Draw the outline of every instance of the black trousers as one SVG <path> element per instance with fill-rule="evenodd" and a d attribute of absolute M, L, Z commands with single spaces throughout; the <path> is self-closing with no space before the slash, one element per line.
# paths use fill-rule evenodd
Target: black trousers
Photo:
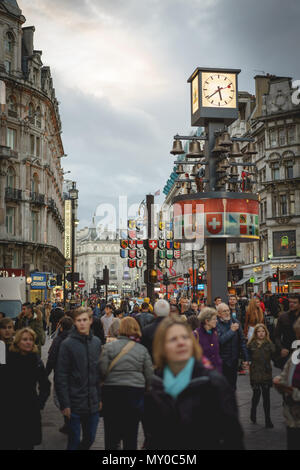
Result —
<path fill-rule="evenodd" d="M 223 364 L 222 368 L 223 374 L 227 380 L 229 384 L 233 390 L 234 391 L 236 390 L 236 386 L 238 373 L 238 363 L 234 364 L 233 366 L 229 366 L 223 362 Z"/>
<path fill-rule="evenodd" d="M 263 401 L 263 406 L 266 420 L 270 420 L 270 407 L 271 409 L 270 400 L 270 393 L 271 385 L 267 384 L 256 384 L 252 386 L 253 392 L 251 407 L 251 414 L 255 414 L 256 413 L 256 409 L 259 403 L 261 395 L 262 395 Z"/>
<path fill-rule="evenodd" d="M 293 428 L 287 427 L 287 450 L 300 450 L 300 428 Z"/>
<path fill-rule="evenodd" d="M 144 389 L 135 387 L 109 386 L 104 386 L 102 392 L 104 426 L 105 438 L 105 450 L 118 450 L 120 441 L 123 441 L 123 450 L 137 450 L 138 425 L 143 416 L 144 400 Z"/>

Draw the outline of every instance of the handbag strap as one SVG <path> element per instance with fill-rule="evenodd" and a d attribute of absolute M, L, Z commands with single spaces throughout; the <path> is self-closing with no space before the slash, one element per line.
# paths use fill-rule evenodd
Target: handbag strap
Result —
<path fill-rule="evenodd" d="M 134 341 L 129 341 L 121 350 L 119 354 L 113 359 L 108 368 L 106 375 L 107 376 L 111 370 L 121 358 L 122 357 L 126 354 L 134 347 L 135 343 Z"/>

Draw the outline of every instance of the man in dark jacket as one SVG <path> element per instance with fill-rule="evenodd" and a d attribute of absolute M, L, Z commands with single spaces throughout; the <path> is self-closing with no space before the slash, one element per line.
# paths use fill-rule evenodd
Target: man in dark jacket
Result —
<path fill-rule="evenodd" d="M 220 354 L 222 361 L 223 374 L 234 391 L 236 387 L 238 369 L 238 365 L 240 354 L 241 354 L 244 361 L 244 366 L 247 366 L 249 361 L 249 357 L 246 343 L 241 325 L 238 321 L 232 318 L 229 306 L 224 303 L 220 303 L 217 308 L 219 320 L 217 326 L 217 330 L 219 338 Z"/>
<path fill-rule="evenodd" d="M 135 317 L 135 318 L 138 322 L 140 326 L 141 330 L 146 326 L 153 322 L 155 317 L 154 316 L 154 315 L 149 312 L 149 306 L 145 301 L 141 306 L 141 313 L 137 314 Z"/>
<path fill-rule="evenodd" d="M 283 313 L 279 316 L 274 335 L 275 339 L 275 343 L 278 350 L 279 356 L 278 360 L 276 361 L 276 365 L 281 368 L 283 368 L 289 357 L 292 351 L 291 347 L 296 338 L 295 332 L 293 328 L 295 321 L 299 318 L 300 312 L 300 295 L 292 295 L 289 299 L 289 310 Z"/>
<path fill-rule="evenodd" d="M 141 342 L 147 349 L 152 358 L 152 346 L 155 333 L 160 323 L 165 317 L 169 315 L 170 311 L 170 305 L 166 300 L 160 299 L 155 303 L 154 308 L 155 319 L 149 325 L 145 326 L 142 332 L 142 337 Z"/>
<path fill-rule="evenodd" d="M 68 337 L 62 342 L 59 353 L 56 371 L 56 391 L 63 415 L 70 418 L 70 430 L 67 450 L 88 450 L 94 442 L 99 419 L 100 401 L 101 403 L 100 392 L 99 359 L 101 350 L 101 343 L 98 337 L 93 336 L 90 330 L 92 322 L 92 309 L 82 307 L 75 310 L 73 314 L 74 321 L 74 325 Z M 80 427 L 82 427 L 83 437 L 80 444 Z"/>
<path fill-rule="evenodd" d="M 184 314 L 188 317 L 192 315 L 194 315 L 198 316 L 200 312 L 199 313 L 199 308 L 197 302 L 192 302 L 190 307 Z"/>

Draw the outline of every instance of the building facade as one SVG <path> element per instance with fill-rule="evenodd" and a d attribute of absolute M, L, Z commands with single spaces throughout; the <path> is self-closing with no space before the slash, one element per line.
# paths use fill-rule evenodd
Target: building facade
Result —
<path fill-rule="evenodd" d="M 26 275 L 33 271 L 62 273 L 64 269 L 63 240 L 64 226 L 63 173 L 61 162 L 64 152 L 61 136 L 62 129 L 58 102 L 56 98 L 50 68 L 42 65 L 42 51 L 34 49 L 34 26 L 24 27 L 25 19 L 15 0 L 0 0 L 0 75 L 1 97 L 0 136 L 0 267 L 4 268 L 23 269 Z"/>
<path fill-rule="evenodd" d="M 228 254 L 229 270 L 233 287 L 240 291 L 254 292 L 270 290 L 276 292 L 300 291 L 300 283 L 295 280 L 300 273 L 300 106 L 293 102 L 292 97 L 295 91 L 292 87 L 292 79 L 288 77 L 279 77 L 271 75 L 255 76 L 256 90 L 255 97 L 245 94 L 239 98 L 240 112 L 239 118 L 230 128 L 231 136 L 249 136 L 255 138 L 257 154 L 252 156 L 252 163 L 256 163 L 256 191 L 259 195 L 260 201 L 260 241 L 251 243 L 228 246 Z M 272 282 L 272 276 L 276 273 L 279 268 L 279 284 Z M 242 277 L 238 281 L 234 274 L 234 270 L 242 271 Z M 244 162 L 245 158 L 241 157 Z"/>

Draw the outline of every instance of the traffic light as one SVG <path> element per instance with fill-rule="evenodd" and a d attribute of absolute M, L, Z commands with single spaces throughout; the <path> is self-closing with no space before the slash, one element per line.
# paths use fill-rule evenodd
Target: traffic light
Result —
<path fill-rule="evenodd" d="M 56 285 L 58 286 L 62 286 L 62 275 L 60 274 L 58 275 L 56 275 Z"/>
<path fill-rule="evenodd" d="M 278 274 L 277 273 L 273 273 L 272 278 L 272 282 L 278 282 Z"/>
<path fill-rule="evenodd" d="M 157 271 L 155 269 L 151 269 L 149 273 L 149 282 L 154 284 L 155 283 L 157 282 Z"/>
<path fill-rule="evenodd" d="M 168 285 L 170 284 L 170 281 L 169 281 L 167 273 L 166 272 L 163 276 L 163 284 L 167 286 Z"/>

